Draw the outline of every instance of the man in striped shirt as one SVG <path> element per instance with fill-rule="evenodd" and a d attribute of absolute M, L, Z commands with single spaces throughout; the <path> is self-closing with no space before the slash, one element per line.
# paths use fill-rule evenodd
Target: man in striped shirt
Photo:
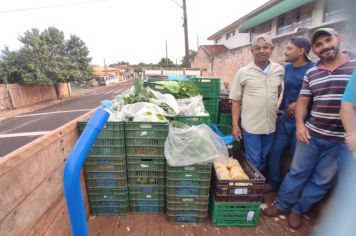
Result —
<path fill-rule="evenodd" d="M 290 228 L 297 228 L 301 226 L 302 222 L 302 214 L 308 212 L 313 205 L 324 197 L 333 184 L 336 176 L 338 167 L 337 165 L 338 157 L 341 145 L 344 140 L 345 132 L 339 116 L 341 101 L 345 88 L 356 66 L 356 61 L 349 53 L 340 51 L 340 38 L 335 30 L 331 28 L 320 28 L 312 35 L 312 48 L 314 52 L 320 59 L 316 66 L 307 71 L 299 97 L 297 102 L 295 115 L 296 119 L 296 135 L 298 140 L 290 171 L 287 174 L 280 188 L 276 200 L 272 206 L 264 210 L 264 214 L 268 216 L 274 216 L 284 213 L 289 213 L 288 221 Z M 306 121 L 308 105 L 312 100 L 313 104 L 310 116 Z"/>

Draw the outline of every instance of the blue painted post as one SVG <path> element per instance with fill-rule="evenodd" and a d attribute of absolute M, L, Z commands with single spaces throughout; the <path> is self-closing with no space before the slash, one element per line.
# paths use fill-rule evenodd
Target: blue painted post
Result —
<path fill-rule="evenodd" d="M 66 162 L 64 169 L 64 192 L 73 236 L 89 236 L 83 200 L 80 183 L 80 173 L 85 159 L 97 137 L 108 120 L 109 113 L 102 109 L 97 109 L 88 123 L 86 127 L 73 148 Z"/>

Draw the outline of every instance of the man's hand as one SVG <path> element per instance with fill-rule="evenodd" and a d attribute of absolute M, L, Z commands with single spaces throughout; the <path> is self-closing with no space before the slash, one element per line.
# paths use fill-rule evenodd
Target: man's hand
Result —
<path fill-rule="evenodd" d="M 294 118 L 295 114 L 296 102 L 292 102 L 294 103 L 289 104 L 286 113 L 287 111 L 287 116 L 290 118 Z"/>
<path fill-rule="evenodd" d="M 348 133 L 347 135 L 346 133 L 345 140 L 346 144 L 350 150 L 356 150 L 356 133 Z"/>
<path fill-rule="evenodd" d="M 298 141 L 306 144 L 309 144 L 309 139 L 311 139 L 311 137 L 309 133 L 309 131 L 305 126 L 304 124 L 299 124 L 301 125 L 297 125 L 296 130 L 296 136 Z"/>
<path fill-rule="evenodd" d="M 237 125 L 238 126 L 233 126 L 233 135 L 234 139 L 238 141 L 239 143 L 241 139 L 242 141 L 242 135 L 240 127 Z"/>

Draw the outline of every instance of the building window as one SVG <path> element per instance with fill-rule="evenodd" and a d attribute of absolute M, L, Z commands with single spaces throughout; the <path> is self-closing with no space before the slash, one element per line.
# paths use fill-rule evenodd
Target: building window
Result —
<path fill-rule="evenodd" d="M 312 26 L 313 22 L 312 17 L 313 9 L 313 5 L 307 5 L 307 6 L 299 8 L 284 14 L 278 17 L 277 32 L 278 35 L 285 34 L 293 31 L 297 28 L 308 28 Z"/>
<path fill-rule="evenodd" d="M 269 21 L 252 28 L 251 31 L 250 37 L 250 41 L 252 41 L 258 36 L 263 34 L 264 35 L 271 35 L 271 21 Z"/>
<path fill-rule="evenodd" d="M 330 22 L 339 20 L 343 18 L 344 18 L 345 13 L 343 9 L 342 10 L 342 5 L 339 1 L 331 0 L 326 0 L 325 3 L 325 9 L 324 18 L 324 22 Z"/>
<path fill-rule="evenodd" d="M 226 40 L 227 40 L 232 37 L 235 36 L 235 30 L 232 31 L 226 34 Z"/>
<path fill-rule="evenodd" d="M 221 37 L 219 37 L 219 38 L 215 40 L 215 44 L 219 44 L 219 43 L 221 39 Z"/>

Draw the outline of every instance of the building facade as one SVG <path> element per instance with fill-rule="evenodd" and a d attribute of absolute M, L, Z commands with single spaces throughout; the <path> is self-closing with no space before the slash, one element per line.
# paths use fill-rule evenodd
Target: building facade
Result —
<path fill-rule="evenodd" d="M 333 27 L 340 33 L 345 40 L 343 42 L 343 49 L 347 49 L 352 51 L 356 51 L 356 42 L 354 42 L 347 36 L 348 32 L 346 24 L 347 20 L 341 5 L 337 0 L 271 0 L 262 6 L 212 35 L 208 39 L 213 41 L 214 46 L 225 46 L 228 50 L 211 55 L 206 54 L 204 48 L 208 45 L 203 45 L 199 47 L 197 55 L 192 63 L 192 67 L 203 69 L 205 72 L 204 76 L 220 77 L 224 81 L 230 82 L 233 78 L 238 69 L 250 62 L 252 59 L 250 48 L 251 41 L 257 36 L 262 34 L 271 36 L 275 45 L 275 49 L 271 59 L 280 63 L 284 62 L 283 52 L 289 39 L 294 36 L 299 35 L 310 36 L 318 27 Z"/>

